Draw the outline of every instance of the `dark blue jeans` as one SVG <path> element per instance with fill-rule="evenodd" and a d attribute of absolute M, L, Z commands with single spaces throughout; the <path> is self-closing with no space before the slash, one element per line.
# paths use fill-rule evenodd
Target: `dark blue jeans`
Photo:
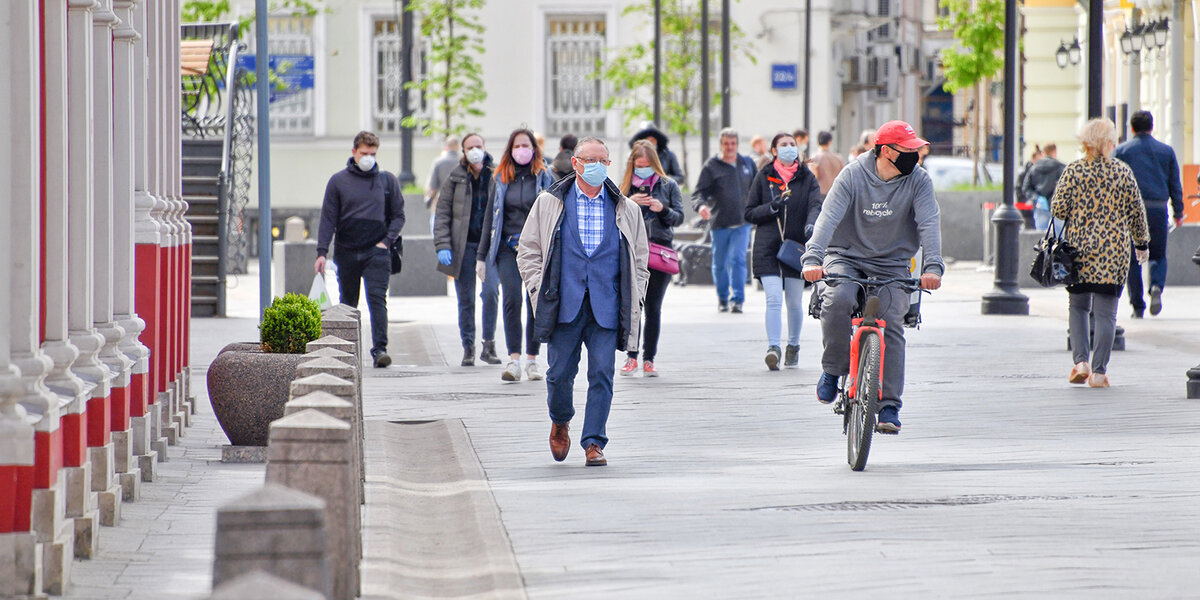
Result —
<path fill-rule="evenodd" d="M 562 424 L 570 422 L 575 413 L 573 405 L 573 384 L 578 371 L 582 345 L 586 344 L 588 352 L 588 385 L 585 417 L 580 444 L 585 450 L 592 443 L 604 448 L 607 442 L 606 425 L 611 405 L 617 343 L 617 330 L 602 328 L 596 321 L 590 307 L 590 300 L 585 296 L 578 314 L 571 323 L 559 323 L 551 334 L 547 347 L 548 365 L 546 376 L 550 419 L 555 423 Z"/>
<path fill-rule="evenodd" d="M 458 305 L 458 320 L 461 339 L 463 346 L 473 346 L 475 338 L 475 316 L 476 260 L 477 244 L 468 242 L 465 249 L 460 271 L 454 282 Z M 482 340 L 487 341 L 494 340 L 497 315 L 499 277 L 496 268 L 489 268 L 480 295 L 482 306 Z"/>
<path fill-rule="evenodd" d="M 372 357 L 381 352 L 386 352 L 388 341 L 388 321 L 386 299 L 390 276 L 390 255 L 386 248 L 372 247 L 361 251 L 336 250 L 335 256 L 341 303 L 357 308 L 359 302 L 360 280 L 366 286 L 368 310 L 369 309 L 373 342 L 371 352 Z"/>
<path fill-rule="evenodd" d="M 1169 218 L 1167 205 L 1146 204 L 1146 213 L 1150 233 L 1149 256 L 1150 283 L 1151 287 L 1165 288 L 1167 273 L 1167 242 L 1169 230 Z M 1143 294 L 1142 265 L 1138 264 L 1131 251 L 1131 260 L 1127 286 L 1131 305 L 1138 311 L 1144 311 L 1146 305 Z"/>

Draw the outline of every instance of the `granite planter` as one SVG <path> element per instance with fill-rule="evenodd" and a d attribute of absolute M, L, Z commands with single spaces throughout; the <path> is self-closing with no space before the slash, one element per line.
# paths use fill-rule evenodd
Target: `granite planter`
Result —
<path fill-rule="evenodd" d="M 284 407 L 289 399 L 291 382 L 295 379 L 296 366 L 310 357 L 300 354 L 264 353 L 257 342 L 231 344 L 222 349 L 207 371 L 207 384 L 211 405 L 222 428 L 233 446 L 268 446 L 269 423 L 284 416 Z"/>

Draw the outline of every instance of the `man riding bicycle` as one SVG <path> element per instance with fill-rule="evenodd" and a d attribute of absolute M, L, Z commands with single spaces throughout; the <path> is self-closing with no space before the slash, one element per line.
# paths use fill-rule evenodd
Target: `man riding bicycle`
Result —
<path fill-rule="evenodd" d="M 904 121 L 890 121 L 877 130 L 874 151 L 862 154 L 838 175 L 825 199 L 803 258 L 805 280 L 814 282 L 829 274 L 884 278 L 909 277 L 909 263 L 919 249 L 923 249 L 920 288 L 933 291 L 939 287 L 944 268 L 940 250 L 939 209 L 929 174 L 917 167 L 920 149 L 928 144 Z M 824 348 L 821 374 L 816 391 L 819 402 L 832 403 L 837 395 L 839 378 L 850 371 L 851 316 L 857 307 L 858 285 L 828 286 L 822 294 L 821 319 Z M 897 434 L 901 426 L 899 415 L 904 379 L 905 342 L 902 324 L 909 307 L 909 293 L 892 286 L 879 288 L 880 316 L 886 321 L 882 395 L 878 417 L 878 431 Z"/>

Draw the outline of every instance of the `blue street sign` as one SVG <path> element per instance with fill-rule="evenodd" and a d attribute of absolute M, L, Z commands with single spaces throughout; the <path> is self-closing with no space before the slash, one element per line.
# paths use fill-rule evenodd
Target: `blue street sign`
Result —
<path fill-rule="evenodd" d="M 797 88 L 797 65 L 794 63 L 780 64 L 782 63 L 773 63 L 771 71 L 771 85 L 772 89 L 783 90 L 793 90 Z"/>

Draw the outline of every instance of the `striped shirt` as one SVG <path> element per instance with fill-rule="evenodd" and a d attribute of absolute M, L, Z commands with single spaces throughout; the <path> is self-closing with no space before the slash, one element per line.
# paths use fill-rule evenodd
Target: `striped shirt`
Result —
<path fill-rule="evenodd" d="M 576 183 L 574 187 L 578 220 L 578 232 L 586 255 L 590 257 L 600 244 L 604 236 L 605 203 L 607 196 L 605 188 L 601 186 L 599 192 L 595 198 L 588 197 Z"/>

